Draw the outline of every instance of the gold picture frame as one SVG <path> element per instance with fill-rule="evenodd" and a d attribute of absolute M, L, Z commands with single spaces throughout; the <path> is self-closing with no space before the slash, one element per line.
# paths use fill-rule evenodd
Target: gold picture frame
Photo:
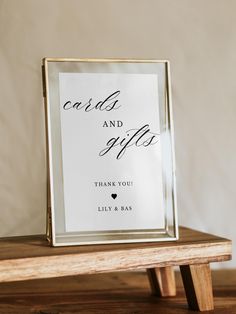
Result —
<path fill-rule="evenodd" d="M 47 162 L 47 238 L 53 246 L 78 245 L 113 243 L 150 242 L 178 240 L 178 232 L 175 177 L 174 134 L 172 112 L 169 62 L 165 60 L 109 59 L 82 59 L 60 58 L 44 58 L 42 67 L 43 81 L 43 92 L 45 107 Z M 143 94 L 148 95 L 149 90 L 154 96 L 149 100 L 158 105 L 159 125 L 158 141 L 160 148 L 161 161 L 156 172 L 161 171 L 161 190 L 153 193 L 153 203 L 150 199 L 149 208 L 155 208 L 155 204 L 161 204 L 160 224 L 155 228 L 153 220 L 159 223 L 157 214 L 152 210 L 148 219 L 145 210 L 135 229 L 132 220 L 135 216 L 128 216 L 126 226 L 123 217 L 120 221 L 121 225 L 119 229 L 119 221 L 115 224 L 113 216 L 99 220 L 99 214 L 93 220 L 93 212 L 85 219 L 86 214 L 90 209 L 87 203 L 88 197 L 84 198 L 84 203 L 78 204 L 88 188 L 100 197 L 106 188 L 102 189 L 96 182 L 90 182 L 87 189 L 82 190 L 80 198 L 76 199 L 75 191 L 71 199 L 68 192 L 73 185 L 65 168 L 68 168 L 70 154 L 73 149 L 73 144 L 69 144 L 68 134 L 72 134 L 71 124 L 78 132 L 78 124 L 82 125 L 89 115 L 79 118 L 80 123 L 71 122 L 83 115 L 77 114 L 78 110 L 69 113 L 62 111 L 61 99 L 71 93 L 77 97 L 79 92 L 85 96 L 93 90 L 99 93 L 102 88 L 107 90 L 117 84 L 125 90 L 126 99 L 132 99 L 135 90 L 139 90 L 139 95 L 135 99 L 139 100 Z M 135 121 L 135 115 L 130 113 L 127 104 L 123 114 L 123 120 L 130 116 L 130 121 Z M 86 108 L 82 103 L 68 101 L 70 109 Z M 70 204 L 77 205 L 80 215 L 75 219 Z M 150 189 L 154 189 L 152 183 L 137 204 L 137 208 L 144 200 L 145 194 L 150 195 Z M 139 109 L 139 117 L 147 115 L 151 120 L 153 115 L 145 108 L 145 114 Z M 97 123 L 91 123 L 96 133 L 102 132 L 101 139 L 104 134 L 104 128 L 93 126 Z M 151 173 L 157 166 L 154 162 L 152 167 L 148 165 L 143 171 Z M 120 194 L 125 195 L 132 201 L 130 190 L 123 189 Z M 138 178 L 134 181 L 141 189 L 137 168 L 132 173 Z M 117 94 L 114 93 L 106 99 L 118 102 Z M 109 188 L 110 202 L 117 196 Z M 74 179 L 79 186 L 79 175 L 72 174 Z M 143 155 L 140 164 L 149 155 L 144 155 L 144 149 L 140 151 Z M 142 146 L 148 146 L 152 141 L 147 139 Z M 146 128 L 142 130 L 140 138 L 147 134 Z M 138 192 L 134 188 L 132 194 L 137 196 Z M 108 229 L 108 223 L 116 227 Z M 97 207 L 106 211 L 106 206 Z M 156 182 L 151 174 L 150 181 Z M 148 179 L 144 185 L 144 189 L 149 183 Z M 93 172 L 88 168 L 91 178 Z M 111 103 L 107 107 L 110 112 Z M 109 146 L 105 152 L 111 151 Z M 88 208 L 83 213 L 82 208 Z M 142 218 L 145 222 L 142 228 Z M 153 105 L 151 110 L 156 110 Z M 145 91 L 141 92 L 145 85 Z M 150 160 L 154 160 L 154 154 Z M 116 174 L 119 173 L 119 165 Z M 157 96 L 154 100 L 155 91 Z M 112 166 L 112 161 L 108 160 Z M 79 171 L 84 171 L 80 167 Z M 98 177 L 102 177 L 100 172 Z M 99 229 L 96 224 L 100 224 Z M 136 89 L 131 88 L 135 85 Z M 91 105 L 90 100 L 87 104 Z M 86 152 L 83 158 L 86 158 Z"/>

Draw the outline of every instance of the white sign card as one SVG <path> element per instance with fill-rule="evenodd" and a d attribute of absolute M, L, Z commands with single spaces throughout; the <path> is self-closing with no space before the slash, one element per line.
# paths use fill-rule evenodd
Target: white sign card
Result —
<path fill-rule="evenodd" d="M 61 131 L 63 151 L 62 155 L 65 198 L 65 211 L 66 231 L 74 231 L 144 229 L 164 228 L 164 216 L 160 131 L 158 103 L 157 75 L 153 74 L 70 73 L 59 73 Z"/>
<path fill-rule="evenodd" d="M 135 62 L 121 64 L 111 60 L 93 63 L 86 60 L 71 61 L 69 60 L 45 59 L 46 92 L 46 109 L 49 163 L 51 228 L 53 245 L 146 241 L 171 240 L 177 239 L 174 176 L 173 148 L 171 128 L 171 116 L 168 85 L 167 63 L 158 61 L 155 65 L 151 63 L 146 66 L 147 61 L 137 67 Z"/>

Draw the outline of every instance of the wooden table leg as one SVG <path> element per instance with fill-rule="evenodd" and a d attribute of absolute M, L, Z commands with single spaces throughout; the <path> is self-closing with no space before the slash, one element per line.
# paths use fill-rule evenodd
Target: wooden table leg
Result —
<path fill-rule="evenodd" d="M 154 295 L 162 297 L 166 297 L 175 296 L 176 294 L 176 290 L 175 277 L 173 267 L 158 267 L 160 268 L 155 268 L 147 269 L 147 272 L 152 293 Z"/>
<path fill-rule="evenodd" d="M 209 264 L 198 264 L 194 265 L 188 265 L 180 266 L 181 273 L 183 282 L 188 303 L 190 309 L 200 311 L 208 311 L 214 309 L 213 296 L 212 287 L 211 272 Z"/>

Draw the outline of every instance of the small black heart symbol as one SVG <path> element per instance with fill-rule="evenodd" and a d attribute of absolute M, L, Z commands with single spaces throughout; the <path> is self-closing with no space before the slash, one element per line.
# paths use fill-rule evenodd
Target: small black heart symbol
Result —
<path fill-rule="evenodd" d="M 117 196 L 117 194 L 111 194 L 111 196 L 114 200 Z"/>

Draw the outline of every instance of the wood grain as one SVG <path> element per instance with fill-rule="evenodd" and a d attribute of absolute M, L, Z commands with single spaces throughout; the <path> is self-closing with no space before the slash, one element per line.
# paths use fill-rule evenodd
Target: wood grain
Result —
<path fill-rule="evenodd" d="M 176 297 L 163 298 L 161 299 L 150 295 L 149 284 L 146 272 L 116 272 L 116 273 L 89 275 L 83 275 L 77 276 L 35 280 L 1 283 L 0 286 L 0 314 L 78 314 L 102 314 L 106 313 L 119 314 L 186 314 L 195 313 L 188 309 L 184 290 L 179 272 L 176 273 L 176 277 L 177 293 Z M 226 270 L 224 271 L 212 271 L 212 277 L 214 292 L 215 310 L 209 313 L 224 314 L 236 314 L 236 270 Z"/>
<path fill-rule="evenodd" d="M 181 273 L 188 303 L 190 309 L 200 311 L 208 311 L 214 309 L 213 296 L 212 287 L 211 272 L 209 264 L 200 264 L 198 265 L 186 265 L 180 266 Z"/>
<path fill-rule="evenodd" d="M 44 236 L 35 236 L 8 238 L 0 239 L 0 281 L 4 282 L 11 281 L 68 276 L 83 274 L 92 274 L 106 272 L 128 270 L 142 269 L 180 265 L 199 264 L 212 262 L 229 260 L 231 257 L 231 241 L 226 239 L 181 227 L 180 230 L 180 240 L 173 242 L 105 245 L 98 245 L 67 247 L 50 247 Z"/>
<path fill-rule="evenodd" d="M 147 273 L 152 293 L 154 295 L 162 297 L 166 297 L 175 296 L 176 294 L 176 288 L 174 272 L 173 267 L 169 266 L 166 267 L 162 267 L 147 269 Z"/>

